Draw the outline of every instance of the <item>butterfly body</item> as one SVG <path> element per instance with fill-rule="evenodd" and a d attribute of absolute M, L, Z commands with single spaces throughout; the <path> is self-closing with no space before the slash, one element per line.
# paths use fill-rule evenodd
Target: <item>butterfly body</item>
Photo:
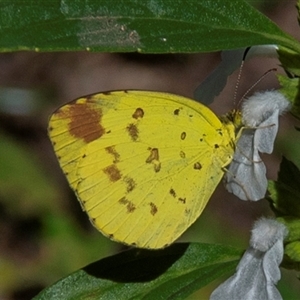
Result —
<path fill-rule="evenodd" d="M 183 97 L 165 93 L 138 91 L 114 91 L 116 92 L 101 93 L 78 99 L 63 106 L 52 115 L 49 125 L 49 135 L 60 164 L 72 188 L 75 192 L 83 208 L 88 214 L 91 221 L 103 234 L 116 241 L 143 248 L 162 248 L 173 242 L 199 217 L 224 173 L 224 168 L 231 162 L 235 148 L 236 130 L 234 122 L 228 118 L 221 121 L 214 113 L 202 104 Z"/>

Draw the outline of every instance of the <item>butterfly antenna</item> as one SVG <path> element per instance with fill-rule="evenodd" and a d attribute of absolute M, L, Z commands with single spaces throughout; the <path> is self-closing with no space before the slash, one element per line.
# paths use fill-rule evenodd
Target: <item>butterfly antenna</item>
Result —
<path fill-rule="evenodd" d="M 248 88 L 248 89 L 243 95 L 239 101 L 238 104 L 238 106 L 241 102 L 248 94 L 256 85 L 257 87 L 257 84 L 261 82 L 268 74 L 272 72 L 276 72 L 277 70 L 277 68 L 273 68 L 271 69 L 270 69 L 263 74 L 253 85 Z"/>
<path fill-rule="evenodd" d="M 247 47 L 243 55 L 242 61 L 240 66 L 238 75 L 236 84 L 234 92 L 233 103 L 235 107 L 237 96 L 237 94 L 239 86 L 242 73 L 243 68 L 246 58 L 247 55 L 251 47 Z"/>
<path fill-rule="evenodd" d="M 233 103 L 235 107 L 236 104 L 237 94 L 238 90 L 241 77 L 242 73 L 242 71 L 244 64 L 244 59 L 241 63 L 239 70 L 239 71 L 236 84 L 234 92 Z"/>

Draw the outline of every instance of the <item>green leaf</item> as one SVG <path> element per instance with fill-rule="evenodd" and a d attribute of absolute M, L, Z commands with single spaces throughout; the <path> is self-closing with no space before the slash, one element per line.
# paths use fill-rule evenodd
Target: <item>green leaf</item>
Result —
<path fill-rule="evenodd" d="M 292 242 L 286 245 L 285 250 L 285 255 L 287 255 L 291 261 L 298 262 L 300 262 L 300 241 L 294 241 L 296 242 Z"/>
<path fill-rule="evenodd" d="M 287 237 L 285 239 L 285 243 L 289 242 L 300 241 L 300 219 L 298 218 L 293 217 L 289 216 L 286 216 L 282 217 L 276 218 L 278 219 L 276 220 L 282 223 L 287 227 L 289 232 Z"/>
<path fill-rule="evenodd" d="M 278 75 L 278 79 L 280 83 L 281 87 L 281 91 L 293 104 L 291 111 L 294 116 L 300 119 L 300 87 L 299 83 L 300 69 L 300 54 L 285 48 L 279 47 L 278 53 L 280 62 L 287 73 L 289 77 L 282 75 Z"/>
<path fill-rule="evenodd" d="M 116 1 L 106 0 L 95 1 L 91 0 L 84 1 L 80 0 L 27 1 L 17 0 L 9 2 L 1 0 L 0 5 L 0 51 L 31 50 L 40 51 L 81 50 L 119 52 L 130 52 L 137 51 L 147 53 L 204 52 L 246 47 L 251 45 L 268 44 L 279 44 L 300 53 L 300 44 L 292 37 L 284 32 L 274 23 L 243 0 L 204 0 L 198 1 L 174 0 L 154 0 L 150 1 L 128 0 L 120 0 Z"/>
<path fill-rule="evenodd" d="M 297 166 L 290 161 L 283 157 L 280 165 L 280 169 L 277 181 L 269 181 L 268 190 L 270 194 L 269 198 L 278 216 L 286 215 L 291 216 L 298 218 L 300 217 L 300 171 Z"/>
<path fill-rule="evenodd" d="M 291 50 L 285 48 L 279 47 L 278 53 L 279 57 L 279 59 L 285 70 L 294 76 L 300 76 L 300 53 L 295 52 Z"/>
<path fill-rule="evenodd" d="M 300 119 L 300 90 L 299 92 L 300 84 L 299 79 L 298 77 L 294 78 L 290 78 L 286 76 L 282 75 L 278 74 L 280 75 L 277 75 L 278 80 L 281 86 L 280 92 L 288 98 L 292 103 L 292 107 L 291 112 L 296 118 Z"/>
<path fill-rule="evenodd" d="M 132 249 L 110 257 L 105 258 L 90 265 L 59 281 L 52 286 L 46 289 L 33 299 L 35 300 L 58 299 L 70 299 L 74 300 L 79 299 L 110 299 L 183 299 L 197 290 L 221 276 L 234 271 L 238 263 L 242 251 L 233 248 L 219 245 L 180 243 L 182 244 L 174 244 L 167 248 L 160 250 L 156 250 Z"/>

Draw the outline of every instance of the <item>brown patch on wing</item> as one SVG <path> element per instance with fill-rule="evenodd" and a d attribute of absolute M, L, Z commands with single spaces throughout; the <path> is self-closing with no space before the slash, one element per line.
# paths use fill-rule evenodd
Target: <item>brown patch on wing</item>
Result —
<path fill-rule="evenodd" d="M 138 119 L 143 118 L 144 114 L 144 112 L 142 108 L 137 108 L 133 114 L 132 117 L 136 119 Z"/>
<path fill-rule="evenodd" d="M 181 135 L 181 140 L 184 140 L 186 137 L 186 132 L 182 132 Z"/>
<path fill-rule="evenodd" d="M 114 158 L 113 163 L 115 163 L 119 162 L 120 155 L 116 150 L 114 146 L 108 146 L 110 147 L 106 147 L 105 149 L 107 153 L 111 154 Z"/>
<path fill-rule="evenodd" d="M 147 149 L 150 150 L 150 154 L 148 158 L 146 159 L 146 163 L 151 163 L 155 166 L 154 167 L 155 172 L 159 172 L 161 168 L 161 164 L 159 160 L 159 152 L 158 148 L 151 148 Z"/>
<path fill-rule="evenodd" d="M 194 169 L 197 170 L 201 170 L 202 168 L 202 164 L 201 166 L 200 162 L 196 162 L 194 165 Z"/>
<path fill-rule="evenodd" d="M 111 165 L 103 169 L 104 173 L 107 175 L 108 175 L 110 181 L 115 182 L 121 179 L 122 176 L 121 175 L 120 171 L 117 167 L 116 165 Z"/>
<path fill-rule="evenodd" d="M 150 202 L 150 212 L 153 216 L 157 213 L 158 209 L 156 205 L 152 202 Z"/>
<path fill-rule="evenodd" d="M 79 103 L 75 102 L 75 103 L 69 105 L 67 114 L 70 120 L 69 125 L 69 131 L 71 135 L 77 138 L 83 139 L 87 143 L 91 142 L 101 137 L 105 132 L 105 128 L 101 124 L 102 115 L 102 111 L 99 107 L 97 110 L 90 106 L 88 102 L 83 103 Z"/>
<path fill-rule="evenodd" d="M 135 141 L 138 139 L 138 133 L 139 133 L 138 129 L 136 125 L 131 123 L 131 124 L 128 125 L 127 128 L 126 128 L 132 140 Z"/>
<path fill-rule="evenodd" d="M 127 185 L 127 193 L 129 193 L 136 187 L 136 183 L 133 178 L 126 176 L 125 178 L 124 176 L 124 181 Z"/>
<path fill-rule="evenodd" d="M 134 204 L 130 201 L 124 197 L 122 197 L 118 202 L 121 204 L 126 206 L 127 210 L 128 213 L 132 213 L 136 208 Z"/>

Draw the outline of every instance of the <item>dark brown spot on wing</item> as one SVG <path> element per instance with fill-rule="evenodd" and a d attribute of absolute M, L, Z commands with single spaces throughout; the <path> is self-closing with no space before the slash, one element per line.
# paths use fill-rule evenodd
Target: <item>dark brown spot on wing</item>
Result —
<path fill-rule="evenodd" d="M 216 131 L 217 131 L 219 135 L 223 136 L 223 134 L 222 129 L 216 129 Z"/>
<path fill-rule="evenodd" d="M 150 213 L 154 216 L 157 212 L 158 210 L 156 205 L 152 202 L 150 204 Z"/>
<path fill-rule="evenodd" d="M 194 165 L 194 169 L 199 170 L 203 169 L 202 168 L 202 164 L 201 166 L 200 162 L 196 162 Z"/>
<path fill-rule="evenodd" d="M 122 176 L 121 175 L 120 171 L 117 167 L 116 165 L 111 165 L 103 169 L 104 173 L 107 174 L 110 180 L 110 181 L 115 182 L 121 179 Z"/>
<path fill-rule="evenodd" d="M 170 192 L 171 195 L 175 198 L 176 198 L 176 193 L 174 189 L 172 187 L 169 192 Z"/>
<path fill-rule="evenodd" d="M 178 200 L 184 204 L 186 203 L 186 198 L 183 198 L 179 197 Z"/>
<path fill-rule="evenodd" d="M 97 110 L 90 106 L 88 102 L 83 103 L 79 103 L 75 102 L 75 103 L 69 105 L 67 114 L 70 120 L 69 125 L 69 131 L 71 135 L 77 138 L 83 139 L 87 143 L 91 142 L 101 137 L 105 132 L 105 128 L 101 124 L 102 115 L 102 111 L 99 107 Z"/>
<path fill-rule="evenodd" d="M 138 129 L 136 125 L 131 123 L 131 124 L 128 125 L 127 128 L 126 128 L 132 140 L 135 141 L 138 139 Z"/>
<path fill-rule="evenodd" d="M 116 150 L 114 146 L 108 146 L 110 147 L 106 147 L 105 149 L 107 153 L 111 154 L 114 158 L 113 162 L 115 163 L 119 162 L 120 155 Z"/>
<path fill-rule="evenodd" d="M 186 157 L 185 152 L 181 151 L 180 152 L 179 154 L 181 158 L 185 158 Z"/>
<path fill-rule="evenodd" d="M 215 149 L 219 148 L 219 146 L 220 145 L 216 144 L 214 145 Z"/>
<path fill-rule="evenodd" d="M 136 208 L 134 204 L 130 201 L 124 197 L 122 197 L 118 202 L 121 204 L 126 206 L 127 210 L 128 213 L 132 213 Z"/>
<path fill-rule="evenodd" d="M 159 172 L 161 168 L 161 164 L 159 160 L 159 153 L 158 148 L 151 148 L 147 149 L 150 150 L 150 154 L 148 158 L 146 159 L 146 163 L 151 163 L 155 166 L 154 167 L 155 172 Z"/>
<path fill-rule="evenodd" d="M 158 148 L 148 148 L 149 151 L 150 149 L 150 155 L 147 159 L 146 162 L 149 163 L 150 163 L 155 160 L 159 160 L 159 153 Z"/>
<path fill-rule="evenodd" d="M 114 239 L 114 235 L 112 234 L 108 234 L 107 237 L 112 240 Z"/>
<path fill-rule="evenodd" d="M 179 115 L 180 109 L 175 109 L 174 111 L 174 115 Z"/>
<path fill-rule="evenodd" d="M 127 185 L 127 193 L 129 193 L 136 187 L 136 183 L 133 179 L 133 178 L 126 176 L 125 178 L 124 176 L 124 181 Z"/>
<path fill-rule="evenodd" d="M 186 132 L 182 132 L 181 135 L 181 140 L 184 140 L 186 137 Z"/>
<path fill-rule="evenodd" d="M 143 118 L 144 114 L 144 112 L 142 108 L 137 108 L 133 114 L 132 117 L 136 119 L 138 119 Z"/>

